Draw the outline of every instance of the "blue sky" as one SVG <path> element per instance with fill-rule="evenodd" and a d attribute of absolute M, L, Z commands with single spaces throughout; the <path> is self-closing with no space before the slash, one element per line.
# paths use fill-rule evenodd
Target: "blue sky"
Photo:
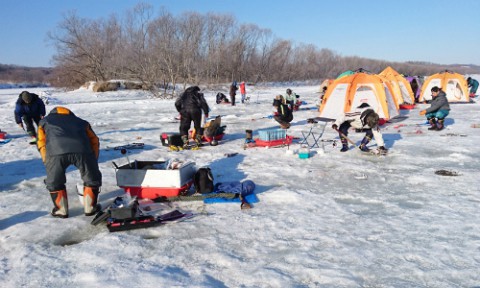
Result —
<path fill-rule="evenodd" d="M 415 0 L 366 0 L 362 1 L 350 0 L 343 1 L 323 0 L 244 0 L 240 1 L 216 0 L 154 0 L 148 1 L 118 0 L 0 0 L 0 63 L 30 66 L 51 66 L 51 59 L 55 52 L 54 48 L 46 41 L 48 31 L 53 31 L 62 19 L 65 12 L 75 10 L 80 17 L 96 19 L 103 18 L 115 13 L 120 16 L 140 2 L 152 3 L 156 13 L 162 7 L 176 15 L 189 11 L 195 11 L 203 14 L 209 12 L 234 15 L 239 23 L 253 23 L 262 28 L 269 28 L 277 37 L 292 41 L 297 44 L 306 43 L 332 50 L 342 56 L 354 56 L 391 61 L 424 61 L 442 64 L 473 64 L 480 65 L 480 34 L 480 1 L 476 0 Z"/>

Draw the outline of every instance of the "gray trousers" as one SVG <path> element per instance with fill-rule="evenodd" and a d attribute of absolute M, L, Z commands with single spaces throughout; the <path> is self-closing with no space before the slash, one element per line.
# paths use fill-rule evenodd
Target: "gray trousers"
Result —
<path fill-rule="evenodd" d="M 79 169 L 84 186 L 93 187 L 100 187 L 102 184 L 102 175 L 99 169 L 97 160 L 94 154 L 71 153 L 69 154 L 51 156 L 47 156 L 45 165 L 47 177 L 45 180 L 46 188 L 51 192 L 62 190 L 66 189 L 66 169 L 71 165 L 73 165 Z"/>

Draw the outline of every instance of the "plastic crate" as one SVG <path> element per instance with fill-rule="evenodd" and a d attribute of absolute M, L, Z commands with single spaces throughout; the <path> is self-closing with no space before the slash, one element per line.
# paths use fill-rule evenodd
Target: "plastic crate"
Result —
<path fill-rule="evenodd" d="M 270 129 L 260 130 L 258 131 L 259 139 L 263 141 L 271 141 L 285 139 L 286 137 L 286 129 L 276 128 L 274 129 Z"/>

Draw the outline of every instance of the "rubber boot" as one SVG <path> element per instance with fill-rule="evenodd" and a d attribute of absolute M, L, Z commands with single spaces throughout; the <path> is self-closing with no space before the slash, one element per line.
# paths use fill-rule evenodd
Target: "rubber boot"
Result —
<path fill-rule="evenodd" d="M 360 150 L 364 152 L 368 152 L 371 150 L 366 146 L 370 141 L 371 139 L 367 136 L 365 136 L 362 141 L 359 147 Z"/>
<path fill-rule="evenodd" d="M 436 123 L 436 119 L 434 118 L 430 118 L 432 119 L 428 119 L 428 120 L 430 124 L 432 126 L 427 129 L 429 130 L 438 130 Z"/>
<path fill-rule="evenodd" d="M 198 147 L 202 146 L 202 141 L 203 135 L 201 135 L 197 133 L 195 136 L 195 141 L 196 147 Z"/>
<path fill-rule="evenodd" d="M 84 186 L 83 192 L 83 196 L 84 210 L 85 216 L 91 216 L 96 214 L 100 209 L 97 205 L 98 196 L 99 192 L 99 187 L 92 187 Z"/>
<path fill-rule="evenodd" d="M 64 218 L 68 218 L 68 201 L 66 189 L 62 190 L 50 192 L 50 195 L 52 199 L 54 206 L 54 207 L 51 212 L 52 217 Z"/>
<path fill-rule="evenodd" d="M 183 147 L 184 149 L 188 148 L 189 144 L 189 140 L 187 135 L 185 135 L 181 136 L 181 138 L 183 143 Z"/>
<path fill-rule="evenodd" d="M 342 148 L 341 148 L 340 152 L 345 152 L 349 150 L 347 139 L 343 137 L 340 138 L 342 144 Z"/>
<path fill-rule="evenodd" d="M 437 128 L 436 130 L 438 131 L 443 130 L 444 126 L 444 119 L 438 119 L 437 124 Z"/>

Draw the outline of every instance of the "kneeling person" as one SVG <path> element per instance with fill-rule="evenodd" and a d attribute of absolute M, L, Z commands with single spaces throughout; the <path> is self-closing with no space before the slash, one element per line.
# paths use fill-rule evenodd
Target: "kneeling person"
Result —
<path fill-rule="evenodd" d="M 445 92 L 440 89 L 437 85 L 431 89 L 432 97 L 431 106 L 425 110 L 421 110 L 419 114 L 421 115 L 425 115 L 431 126 L 427 130 L 439 131 L 444 129 L 444 121 L 445 117 L 449 114 L 450 108 L 448 100 Z"/>
<path fill-rule="evenodd" d="M 102 182 L 102 175 L 98 168 L 99 145 L 99 140 L 88 122 L 74 115 L 69 109 L 62 107 L 55 107 L 46 117 L 41 120 L 39 124 L 37 145 L 46 169 L 47 177 L 45 181 L 46 187 L 50 193 L 54 206 L 51 212 L 52 216 L 62 218 L 68 218 L 68 203 L 66 187 L 66 170 L 70 165 L 74 165 L 79 169 L 84 185 L 83 198 L 85 216 L 93 216 L 98 211 L 97 202 L 98 196 Z"/>
<path fill-rule="evenodd" d="M 286 129 L 290 128 L 291 124 L 289 123 L 293 120 L 293 116 L 292 111 L 288 106 L 288 105 L 282 103 L 279 97 L 273 101 L 273 105 L 277 110 L 274 114 L 274 119 L 280 124 L 281 128 Z"/>
<path fill-rule="evenodd" d="M 351 126 L 356 129 L 362 129 L 366 134 L 361 143 L 359 149 L 365 152 L 369 152 L 370 150 L 367 145 L 373 137 L 378 144 L 378 150 L 382 153 L 386 153 L 388 150 L 384 146 L 384 142 L 383 137 L 378 126 L 379 118 L 378 114 L 366 103 L 363 103 L 353 112 L 346 113 L 340 117 L 336 119 L 335 123 L 332 126 L 333 129 L 339 132 L 339 136 L 342 144 L 341 152 L 348 151 L 348 143 L 346 137 L 348 134 L 348 130 Z"/>

